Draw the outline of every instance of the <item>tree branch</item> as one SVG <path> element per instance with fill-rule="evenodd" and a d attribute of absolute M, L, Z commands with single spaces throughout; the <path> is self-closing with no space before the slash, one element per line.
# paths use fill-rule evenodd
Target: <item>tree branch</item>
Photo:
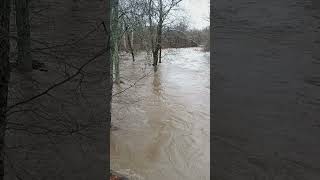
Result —
<path fill-rule="evenodd" d="M 14 104 L 8 107 L 6 111 L 7 112 L 13 108 L 19 105 L 21 105 L 29 102 L 42 96 L 46 94 L 55 88 L 67 82 L 75 77 L 81 73 L 82 69 L 88 65 L 90 63 L 107 52 L 109 49 L 109 47 L 108 47 L 106 48 L 105 48 L 99 52 L 93 57 L 91 58 L 78 69 L 74 74 L 63 80 L 51 86 L 42 92 L 37 95 L 34 96 L 30 98 Z M 108 41 L 110 41 L 110 35 L 108 38 Z"/>

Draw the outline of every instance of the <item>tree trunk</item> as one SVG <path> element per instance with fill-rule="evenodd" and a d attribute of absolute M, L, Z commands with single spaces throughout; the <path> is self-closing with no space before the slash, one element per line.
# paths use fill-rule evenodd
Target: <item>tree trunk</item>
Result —
<path fill-rule="evenodd" d="M 132 60 L 135 61 L 134 52 L 132 41 L 132 39 L 130 39 L 130 35 L 131 34 L 127 33 L 127 37 L 129 49 L 132 56 Z M 133 33 L 132 34 L 133 36 Z"/>
<path fill-rule="evenodd" d="M 106 120 L 107 128 L 111 127 L 111 107 L 112 97 L 113 79 L 113 75 L 112 77 L 113 71 L 111 45 L 111 10 L 111 4 L 109 0 L 107 0 L 106 3 L 106 14 L 105 29 L 107 37 L 106 42 L 107 51 L 106 58 L 106 87 L 107 85 L 106 94 Z M 107 142 L 106 143 L 108 147 L 107 150 L 106 154 L 107 156 L 107 160 L 110 160 L 110 138 L 107 138 Z M 107 170 L 106 168 L 107 175 L 106 179 L 110 180 L 110 163 L 107 163 Z M 109 131 L 107 132 L 108 136 L 110 135 Z"/>
<path fill-rule="evenodd" d="M 122 23 L 122 28 L 124 32 L 123 35 L 123 43 L 124 51 L 128 52 L 127 51 L 127 43 L 126 39 L 127 41 L 126 32 L 127 28 L 125 23 Z"/>
<path fill-rule="evenodd" d="M 157 30 L 157 38 L 156 51 L 160 51 L 158 59 L 159 63 L 161 63 L 161 49 L 162 37 L 163 21 L 163 4 L 162 0 L 159 0 L 160 11 L 159 14 L 159 20 Z"/>
<path fill-rule="evenodd" d="M 159 63 L 163 62 L 162 61 L 162 56 L 161 58 L 162 54 L 162 47 L 160 45 L 159 54 Z"/>
<path fill-rule="evenodd" d="M 164 16 L 163 13 L 163 4 L 162 0 L 159 0 L 159 8 L 160 6 L 159 13 L 159 20 L 157 26 L 155 38 L 155 43 L 153 40 L 152 31 L 152 27 L 150 27 L 150 32 L 152 41 L 151 42 L 153 54 L 153 66 L 157 66 L 158 62 L 161 63 L 161 52 L 159 57 L 159 51 L 161 48 L 162 32 Z M 150 14 L 149 16 L 149 21 L 150 25 L 152 23 L 151 16 Z M 149 8 L 151 8 L 151 0 L 149 2 Z M 151 13 L 150 11 L 149 13 Z M 156 71 L 156 68 L 155 69 Z"/>
<path fill-rule="evenodd" d="M 153 66 L 157 66 L 158 62 L 158 50 L 154 51 L 153 52 Z"/>
<path fill-rule="evenodd" d="M 155 66 L 159 63 L 157 62 L 161 63 L 161 48 L 162 32 L 162 20 L 160 20 L 160 21 L 157 28 L 156 42 L 155 47 L 153 53 L 153 57 L 154 61 L 153 65 Z M 159 50 L 160 52 L 160 57 L 159 54 Z"/>
<path fill-rule="evenodd" d="M 15 0 L 16 12 L 16 21 L 18 37 L 18 67 L 20 70 L 29 72 L 32 71 L 32 59 L 31 55 L 30 38 L 30 32 L 29 11 L 29 0 Z"/>
<path fill-rule="evenodd" d="M 112 5 L 112 33 L 112 56 L 114 65 L 115 75 L 115 80 L 117 84 L 120 84 L 119 59 L 119 52 L 118 48 L 119 36 L 119 17 L 118 19 L 119 10 L 118 5 L 119 7 L 119 0 L 112 0 L 113 4 Z"/>
<path fill-rule="evenodd" d="M 127 51 L 127 44 L 126 37 L 126 33 L 124 33 L 123 39 L 124 51 L 128 52 Z"/>
<path fill-rule="evenodd" d="M 134 44 L 134 31 L 131 31 L 131 45 L 133 48 Z"/>
<path fill-rule="evenodd" d="M 6 111 L 7 105 L 8 89 L 8 85 L 10 77 L 9 57 L 10 49 L 9 33 L 10 33 L 9 29 L 10 25 L 10 0 L 1 0 L 0 3 L 0 59 L 0 180 L 4 180 L 4 148 L 5 144 L 4 140 L 5 136 L 6 120 Z"/>
<path fill-rule="evenodd" d="M 157 46 L 156 50 L 160 53 L 158 53 L 159 55 L 158 60 L 160 64 L 161 62 L 161 51 L 162 35 L 162 30 L 163 26 L 162 23 L 163 25 L 162 18 L 159 23 L 159 25 L 157 35 Z"/>
<path fill-rule="evenodd" d="M 153 58 L 153 66 L 158 66 L 157 65 L 158 60 L 158 56 L 155 45 L 154 44 L 154 35 L 153 31 L 152 14 L 152 0 L 149 0 L 148 5 L 148 10 L 149 10 L 148 14 L 149 24 L 149 34 L 151 45 L 151 50 Z M 155 68 L 156 71 L 156 67 Z"/>

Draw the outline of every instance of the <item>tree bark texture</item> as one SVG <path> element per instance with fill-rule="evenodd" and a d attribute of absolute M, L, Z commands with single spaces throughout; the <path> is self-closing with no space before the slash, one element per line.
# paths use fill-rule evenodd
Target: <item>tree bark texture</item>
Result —
<path fill-rule="evenodd" d="M 4 150 L 5 142 L 4 142 L 6 123 L 6 113 L 8 94 L 8 85 L 10 77 L 9 57 L 10 49 L 9 33 L 10 21 L 10 0 L 1 0 L 0 3 L 0 180 L 3 180 L 4 176 Z"/>
<path fill-rule="evenodd" d="M 20 70 L 29 72 L 32 71 L 32 60 L 31 53 L 30 32 L 29 11 L 29 0 L 15 0 L 16 16 L 16 21 L 18 37 L 18 66 Z"/>

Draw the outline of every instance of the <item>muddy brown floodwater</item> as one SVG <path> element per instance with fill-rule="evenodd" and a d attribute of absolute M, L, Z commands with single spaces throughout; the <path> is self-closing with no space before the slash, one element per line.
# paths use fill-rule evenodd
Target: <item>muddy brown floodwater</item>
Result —
<path fill-rule="evenodd" d="M 147 64 L 144 55 L 140 55 L 134 63 L 128 58 L 124 58 L 121 65 L 121 75 L 125 83 L 114 87 L 116 92 L 122 91 L 145 75 L 136 85 L 117 96 L 113 99 L 112 123 L 118 128 L 111 132 L 111 165 L 112 169 L 125 175 L 132 179 L 161 180 L 165 179 L 186 180 L 208 180 L 210 175 L 210 144 L 209 131 L 210 120 L 209 116 L 210 106 L 210 98 L 209 53 L 201 51 L 201 48 L 185 48 L 183 49 L 169 49 L 164 51 L 163 63 L 159 65 L 158 71 L 154 73 L 151 66 Z"/>

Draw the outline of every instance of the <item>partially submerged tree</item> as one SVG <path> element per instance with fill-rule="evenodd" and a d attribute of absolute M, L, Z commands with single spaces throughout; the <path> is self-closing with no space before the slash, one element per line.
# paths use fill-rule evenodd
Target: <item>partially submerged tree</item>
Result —
<path fill-rule="evenodd" d="M 124 47 L 127 48 L 127 46 L 128 46 L 130 54 L 131 54 L 133 62 L 134 61 L 135 61 L 134 47 L 133 43 L 133 39 L 134 31 L 131 29 L 130 28 L 128 24 L 127 20 L 125 17 L 123 18 L 122 19 L 124 26 L 124 31 L 122 37 L 123 35 L 124 43 Z M 131 34 L 130 32 L 131 30 Z"/>
<path fill-rule="evenodd" d="M 121 22 L 122 28 L 122 32 L 121 36 L 123 40 L 123 44 L 124 50 L 130 53 L 133 61 L 135 61 L 135 49 L 133 39 L 134 41 L 134 34 L 139 30 L 137 29 L 141 30 L 141 25 L 143 21 L 144 16 L 143 11 L 143 5 L 141 0 L 137 0 L 135 1 L 121 1 L 120 7 L 121 15 L 120 14 L 119 19 Z"/>
<path fill-rule="evenodd" d="M 9 61 L 10 45 L 9 37 L 10 15 L 10 0 L 1 0 L 0 3 L 0 180 L 3 180 L 4 176 L 4 143 L 6 123 L 6 114 L 8 94 L 8 87 L 10 75 Z"/>
<path fill-rule="evenodd" d="M 134 38 L 134 31 L 130 31 L 132 32 L 130 33 L 127 33 L 128 46 L 132 57 L 132 60 L 135 61 L 134 48 L 133 42 Z M 130 39 L 130 34 L 131 34 L 131 38 Z"/>
<path fill-rule="evenodd" d="M 162 39 L 163 30 L 165 23 L 165 22 L 168 18 L 170 14 L 170 12 L 183 0 L 148 0 L 147 7 L 148 16 L 149 24 L 149 33 L 152 52 L 153 58 L 153 66 L 157 66 L 158 62 L 161 63 L 161 59 Z"/>

